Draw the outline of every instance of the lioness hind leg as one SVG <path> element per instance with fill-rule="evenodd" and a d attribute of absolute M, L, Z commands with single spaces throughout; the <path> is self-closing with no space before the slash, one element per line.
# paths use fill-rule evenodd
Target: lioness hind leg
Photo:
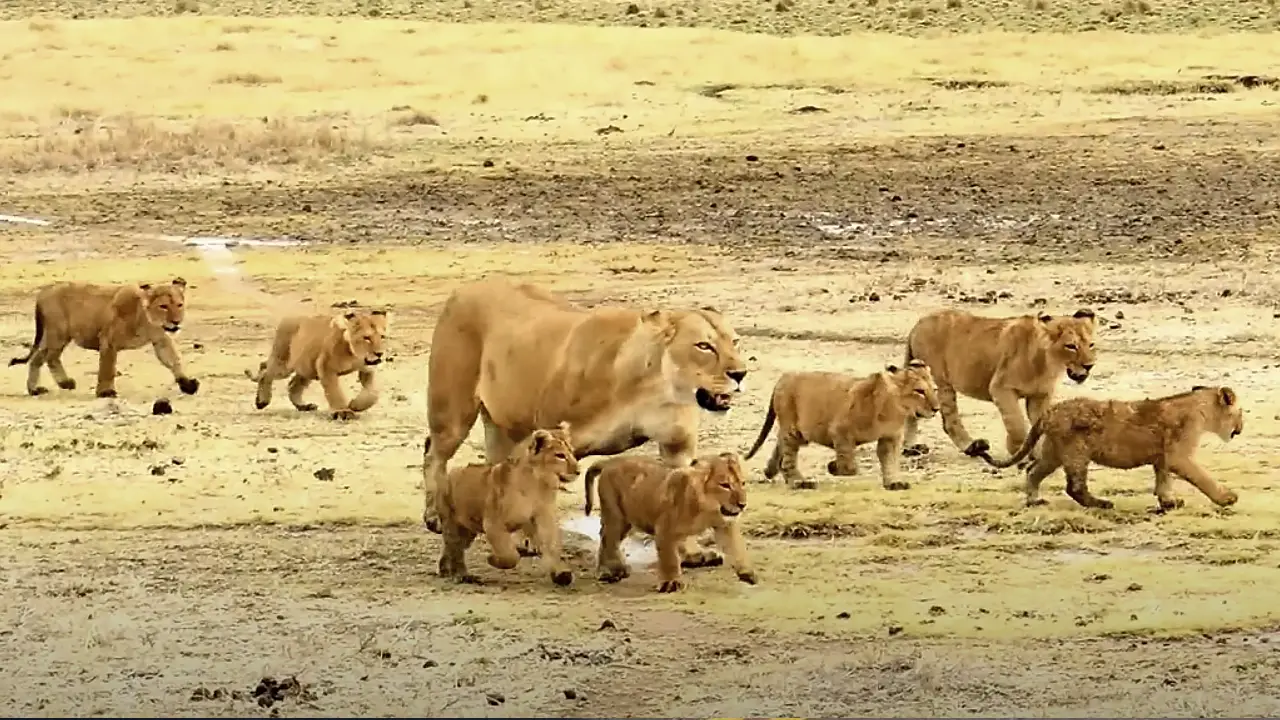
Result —
<path fill-rule="evenodd" d="M 317 409 L 317 404 L 305 402 L 303 395 L 305 391 L 310 385 L 312 380 L 296 374 L 290 380 L 288 386 L 288 395 L 291 402 L 296 409 L 301 412 L 310 412 Z"/>
<path fill-rule="evenodd" d="M 1080 505 L 1087 508 L 1110 509 L 1114 507 L 1113 501 L 1096 497 L 1090 492 L 1087 482 L 1087 462 L 1083 464 L 1077 462 L 1064 467 L 1066 478 L 1066 493 Z"/>
<path fill-rule="evenodd" d="M 66 346 L 58 347 L 48 346 L 48 350 L 46 358 L 46 363 L 52 376 L 59 387 L 64 390 L 72 390 L 76 389 L 77 385 L 76 381 L 69 376 L 62 363 L 61 358 Z"/>
<path fill-rule="evenodd" d="M 683 540 L 679 547 L 681 558 L 681 567 L 686 568 L 696 568 L 720 566 L 725 562 L 721 553 L 702 547 L 695 536 L 689 536 Z"/>

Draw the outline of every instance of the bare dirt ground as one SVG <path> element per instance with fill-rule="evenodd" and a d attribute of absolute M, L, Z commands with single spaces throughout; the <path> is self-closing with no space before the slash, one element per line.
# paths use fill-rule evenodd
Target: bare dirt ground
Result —
<path fill-rule="evenodd" d="M 159 280 L 180 274 L 192 284 L 181 347 L 201 392 L 184 397 L 146 350 L 122 356 L 118 402 L 91 398 L 96 355 L 70 349 L 65 362 L 81 389 L 30 399 L 15 366 L 0 386 L 0 556 L 8 573 L 0 591 L 0 709 L 28 715 L 319 715 L 1243 717 L 1277 715 L 1273 587 L 1280 578 L 1280 502 L 1272 495 L 1280 420 L 1276 277 L 1280 168 L 1272 90 L 1160 85 L 1168 95 L 1061 88 L 1049 70 L 1020 69 L 1027 86 L 919 89 L 919 75 L 990 63 L 995 41 L 882 89 L 822 93 L 825 112 L 789 114 L 829 72 L 794 59 L 809 40 L 773 47 L 805 81 L 800 90 L 739 87 L 712 99 L 665 75 L 620 95 L 494 95 L 478 105 L 471 90 L 415 89 L 440 107 L 439 125 L 401 126 L 374 147 L 344 144 L 345 118 L 300 147 L 302 121 L 273 136 L 256 118 L 260 107 L 359 107 L 377 90 L 376 113 L 400 101 L 376 86 L 320 91 L 297 66 L 238 62 L 284 73 L 277 91 L 216 82 L 190 87 L 156 69 L 152 86 L 127 82 L 161 65 L 140 55 L 93 84 L 71 54 L 93 55 L 76 33 L 108 46 L 127 25 L 67 25 L 0 24 L 26 44 L 0 53 L 1 154 L 8 170 L 0 214 L 50 220 L 49 226 L 0 221 L 0 340 L 18 356 L 30 340 L 33 291 L 53 279 Z M 923 429 L 933 453 L 905 464 L 909 491 L 884 492 L 866 450 L 859 478 L 828 478 L 823 450 L 804 450 L 801 469 L 821 482 L 811 493 L 754 482 L 744 526 L 763 582 L 746 587 L 723 568 L 694 570 L 686 593 L 659 596 L 647 569 L 612 587 L 592 580 L 593 544 L 574 537 L 575 585 L 554 589 L 533 560 L 506 574 L 484 566 L 482 541 L 469 559 L 486 584 L 459 587 L 435 577 L 439 538 L 421 529 L 419 483 L 430 331 L 441 302 L 457 284 L 495 273 L 538 282 L 583 304 L 718 305 L 734 322 L 752 366 L 745 398 L 727 417 L 704 421 L 704 449 L 744 449 L 757 434 L 771 385 L 787 369 L 830 369 L 865 374 L 901 357 L 904 334 L 920 313 L 949 304 L 997 314 L 1093 308 L 1103 318 L 1098 366 L 1088 382 L 1061 393 L 1137 398 L 1225 382 L 1248 402 L 1244 434 L 1227 445 L 1206 438 L 1200 461 L 1242 499 L 1224 512 L 1184 484 L 1185 509 L 1154 516 L 1150 473 L 1094 470 L 1094 493 L 1117 500 L 1114 511 L 1085 511 L 1063 495 L 1060 473 L 1045 484 L 1049 507 L 1023 510 L 1016 471 L 991 472 L 953 449 L 935 421 Z M 381 403 L 349 425 L 294 411 L 283 398 L 257 412 L 243 369 L 257 366 L 280 314 L 353 302 L 392 306 L 391 361 L 380 371 Z M 145 32 L 126 51 L 151 54 L 196 32 L 211 57 L 271 51 L 297 30 L 240 25 L 175 25 L 170 41 Z M 159 235 L 293 236 L 306 246 L 231 248 L 231 265 Z M 401 42 L 410 28 L 352 22 L 329 39 L 348 53 Z M 1121 83 L 1177 74 L 1119 62 L 1094 66 L 1087 81 Z M 1208 74 L 1249 64 L 1236 41 L 1197 41 L 1190 53 L 1218 57 Z M 961 409 L 974 436 L 999 436 L 993 408 L 962 400 Z M 545 32 L 476 28 L 509 36 L 514 64 Z M 116 91 L 147 121 L 114 133 L 93 126 L 126 111 Z M 182 124 L 205 114 L 241 118 L 214 133 Z M 14 100 L 32 78 L 48 78 L 50 94 Z M 406 83 L 370 59 L 369 82 Z M 1137 40 L 1177 56 L 1181 40 Z M 150 415 L 153 399 L 171 398 L 174 415 Z M 582 512 L 577 492 L 562 499 L 565 517 Z M 757 481 L 772 440 L 747 466 Z M 458 461 L 480 457 L 478 429 Z"/>

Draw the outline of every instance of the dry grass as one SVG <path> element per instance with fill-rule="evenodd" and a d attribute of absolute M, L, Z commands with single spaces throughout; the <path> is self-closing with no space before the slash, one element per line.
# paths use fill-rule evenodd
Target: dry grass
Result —
<path fill-rule="evenodd" d="M 649 30 L 547 25 L 442 25 L 394 20 L 299 18 L 242 20 L 186 15 L 161 19 L 0 22 L 0 134 L 0 168 L 16 173 L 47 169 L 79 170 L 110 165 L 147 169 L 213 165 L 248 166 L 363 158 L 383 146 L 398 149 L 394 162 L 443 161 L 449 150 L 498 141 L 633 144 L 669 138 L 695 140 L 791 137 L 821 144 L 874 135 L 989 132 L 1026 133 L 1117 117 L 1200 117 L 1218 114 L 1265 114 L 1274 91 L 1203 76 L 1257 73 L 1280 62 L 1280 43 L 1271 35 L 1125 36 L 1104 32 L 1070 35 L 983 34 L 928 38 L 865 35 L 781 38 L 704 29 Z M 87 131 L 84 120 L 69 124 L 64 108 L 86 108 L 114 131 Z M 564 47 L 574 47 L 574 63 L 564 64 Z M 793 113 L 805 105 L 826 113 Z"/>

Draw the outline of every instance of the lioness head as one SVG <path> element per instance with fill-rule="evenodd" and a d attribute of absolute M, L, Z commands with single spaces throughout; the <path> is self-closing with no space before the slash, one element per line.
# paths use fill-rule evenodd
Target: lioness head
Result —
<path fill-rule="evenodd" d="M 1096 360 L 1094 336 L 1096 327 L 1094 313 L 1088 309 L 1079 309 L 1071 317 L 1055 317 L 1048 315 L 1042 315 L 1038 318 L 1045 325 L 1051 345 L 1050 350 L 1051 355 L 1065 366 L 1067 376 L 1077 383 L 1082 383 L 1087 379 Z"/>
<path fill-rule="evenodd" d="M 1231 388 L 1223 386 L 1216 387 L 1194 386 L 1192 392 L 1211 394 L 1206 400 L 1208 405 L 1206 415 L 1207 429 L 1217 434 L 1225 443 L 1243 432 L 1243 412 L 1237 395 Z"/>
<path fill-rule="evenodd" d="M 747 369 L 738 353 L 736 333 L 716 309 L 706 307 L 692 311 L 652 311 L 643 316 L 643 322 L 657 332 L 665 348 L 661 369 L 677 402 L 692 401 L 706 411 L 723 412 L 729 410 L 736 395 L 741 392 Z"/>
<path fill-rule="evenodd" d="M 542 470 L 553 472 L 561 484 L 566 484 L 575 480 L 579 473 L 578 463 L 570 439 L 570 429 L 568 424 L 562 422 L 556 428 L 535 430 L 529 439 L 528 454 L 530 460 Z"/>
<path fill-rule="evenodd" d="M 387 312 L 383 308 L 364 311 L 349 311 L 343 315 L 343 320 L 339 321 L 335 317 L 335 325 L 342 325 L 343 338 L 356 358 L 361 358 L 366 366 L 377 366 L 383 359 L 383 341 L 387 326 Z"/>
<path fill-rule="evenodd" d="M 177 333 L 185 317 L 185 290 L 187 282 L 179 276 L 168 283 L 155 284 L 143 283 L 138 286 L 144 293 L 145 301 L 144 305 L 148 320 L 153 325 L 161 327 L 168 333 Z"/>
<path fill-rule="evenodd" d="M 724 517 L 736 517 L 746 508 L 746 494 L 743 470 L 737 453 L 725 452 L 714 456 L 695 458 L 688 469 L 695 473 L 699 487 L 699 501 L 700 509 L 705 512 L 717 511 Z"/>
<path fill-rule="evenodd" d="M 897 384 L 899 401 L 906 412 L 922 419 L 933 417 L 940 409 L 936 387 L 929 367 L 922 360 L 911 360 L 905 368 L 899 368 L 894 365 L 887 365 L 886 370 Z"/>

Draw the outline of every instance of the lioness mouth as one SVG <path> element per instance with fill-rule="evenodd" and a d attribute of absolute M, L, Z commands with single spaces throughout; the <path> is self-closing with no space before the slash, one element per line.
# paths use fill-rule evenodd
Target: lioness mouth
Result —
<path fill-rule="evenodd" d="M 730 517 L 734 517 L 740 514 L 741 510 L 736 508 L 727 508 L 722 505 L 720 511 L 723 516 Z"/>
<path fill-rule="evenodd" d="M 180 326 L 176 325 L 166 325 L 164 328 L 165 331 L 169 333 L 175 333 L 179 331 Z"/>
<path fill-rule="evenodd" d="M 1233 430 L 1230 435 L 1231 439 L 1239 435 L 1240 434 L 1240 430 Z"/>
<path fill-rule="evenodd" d="M 1068 377 L 1075 382 L 1079 384 L 1084 382 L 1088 377 L 1088 373 L 1082 373 L 1068 372 Z"/>
<path fill-rule="evenodd" d="M 724 412 L 730 409 L 732 402 L 732 397 L 727 393 L 714 394 L 700 387 L 695 394 L 695 399 L 699 407 L 710 412 Z"/>
<path fill-rule="evenodd" d="M 381 358 L 374 358 L 372 359 L 366 359 L 364 363 L 368 366 L 375 366 L 381 363 Z"/>

